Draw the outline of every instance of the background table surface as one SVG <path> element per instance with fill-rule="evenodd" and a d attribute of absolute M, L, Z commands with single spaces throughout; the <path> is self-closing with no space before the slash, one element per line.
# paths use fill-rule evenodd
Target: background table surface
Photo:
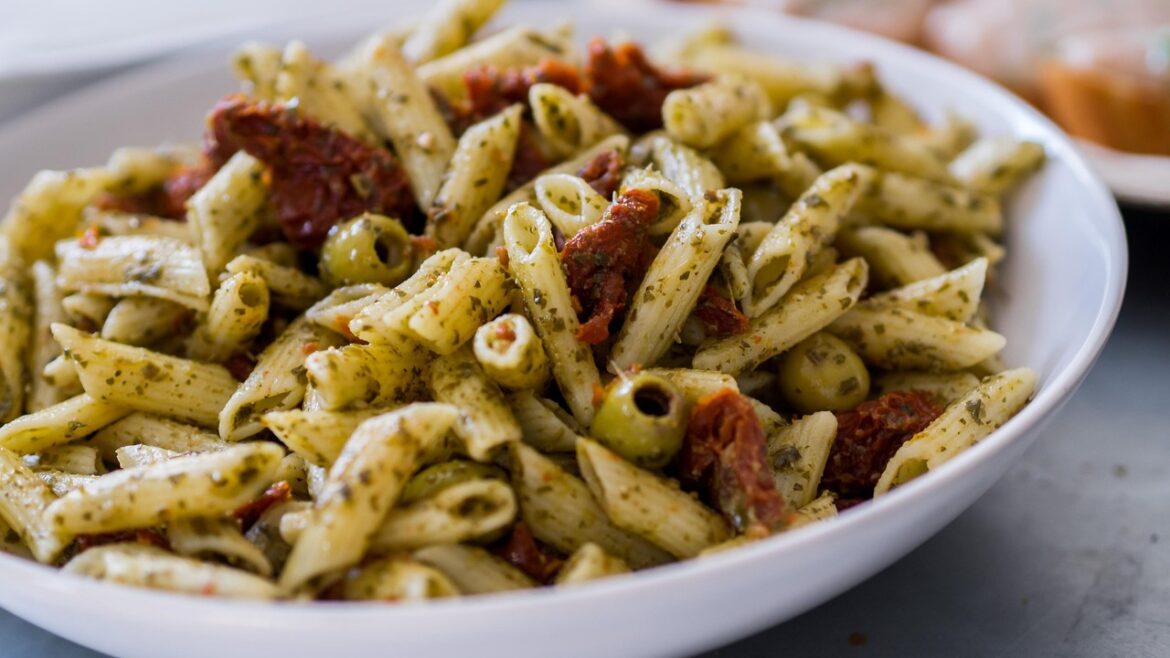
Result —
<path fill-rule="evenodd" d="M 1115 332 L 1083 387 L 1014 468 L 967 512 L 916 551 L 865 583 L 800 617 L 708 654 L 703 658 L 751 658 L 777 656 L 915 657 L 920 656 L 1121 657 L 1170 656 L 1170 417 L 1165 410 L 1170 393 L 1170 262 L 1170 212 L 1125 208 L 1131 251 L 1129 288 Z M 101 655 L 56 637 L 0 610 L 0 658 L 89 658 Z"/>

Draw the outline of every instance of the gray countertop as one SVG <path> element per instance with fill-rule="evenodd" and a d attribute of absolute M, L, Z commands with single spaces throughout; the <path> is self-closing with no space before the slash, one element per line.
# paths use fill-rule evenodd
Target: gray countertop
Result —
<path fill-rule="evenodd" d="M 1130 285 L 1117 328 L 1089 379 L 1021 461 L 994 488 L 946 529 L 895 565 L 843 595 L 791 621 L 708 654 L 704 658 L 749 658 L 779 656 L 890 656 L 1117 657 L 1170 656 L 1170 435 L 1166 406 L 1170 399 L 1170 263 L 1164 247 L 1170 243 L 1170 214 L 1128 209 L 1126 215 L 1131 247 Z M 50 634 L 0 610 L 0 658 L 79 658 L 99 655 Z"/>

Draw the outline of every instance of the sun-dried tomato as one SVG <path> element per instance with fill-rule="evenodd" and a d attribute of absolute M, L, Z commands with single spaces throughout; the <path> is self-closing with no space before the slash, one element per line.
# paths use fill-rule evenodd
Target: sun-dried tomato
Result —
<path fill-rule="evenodd" d="M 749 402 L 732 388 L 725 388 L 700 399 L 692 410 L 678 464 L 680 480 L 684 485 L 701 489 L 736 529 L 746 532 L 770 532 L 783 528 L 789 521 L 791 515 L 776 488 L 773 474 L 767 463 L 766 440 L 761 424 Z"/>
<path fill-rule="evenodd" d="M 580 93 L 582 85 L 577 68 L 556 59 L 546 58 L 535 66 L 513 69 L 502 69 L 489 65 L 483 65 L 470 69 L 463 74 L 463 81 L 466 92 L 466 100 L 455 108 L 453 113 L 456 118 L 455 132 L 460 133 L 472 124 L 491 116 L 516 103 L 527 105 L 529 89 L 535 84 L 542 83 L 556 84 L 574 93 Z"/>
<path fill-rule="evenodd" d="M 707 336 L 722 337 L 741 334 L 747 331 L 750 323 L 748 319 L 735 305 L 729 298 L 712 285 L 706 285 L 702 292 L 693 311 L 694 315 L 702 322 L 707 331 Z"/>
<path fill-rule="evenodd" d="M 654 256 L 654 248 L 650 241 L 648 228 L 658 217 L 659 199 L 655 194 L 642 189 L 633 189 L 619 197 L 607 208 L 601 221 L 581 230 L 566 243 L 561 253 L 561 260 L 565 268 L 567 281 L 576 303 L 581 309 L 582 323 L 577 335 L 578 340 L 590 344 L 602 343 L 609 335 L 609 327 L 614 318 L 625 309 L 631 288 L 637 286 Z"/>
<path fill-rule="evenodd" d="M 246 531 L 251 528 L 266 511 L 276 505 L 291 499 L 291 486 L 289 482 L 281 480 L 273 484 L 262 494 L 256 499 L 242 505 L 233 512 L 233 516 L 240 521 L 242 530 Z"/>
<path fill-rule="evenodd" d="M 600 153 L 582 167 L 577 173 L 578 177 L 582 178 L 600 195 L 608 200 L 618 188 L 621 178 L 624 161 L 620 152 L 612 149 Z"/>
<path fill-rule="evenodd" d="M 205 161 L 195 165 L 183 165 L 178 167 L 159 185 L 138 193 L 122 193 L 104 192 L 95 199 L 95 206 L 101 209 L 136 214 L 143 214 L 179 220 L 185 219 L 186 211 L 185 202 L 206 183 L 214 173 L 214 169 Z"/>
<path fill-rule="evenodd" d="M 240 382 L 244 382 L 255 368 L 256 361 L 246 354 L 240 353 L 228 358 L 223 365 L 236 380 Z"/>
<path fill-rule="evenodd" d="M 542 548 L 536 541 L 530 530 L 524 522 L 520 521 L 515 524 L 507 539 L 495 551 L 497 555 L 522 571 L 538 582 L 545 583 L 549 582 L 562 565 L 563 561 Z"/>
<path fill-rule="evenodd" d="M 342 132 L 329 128 L 282 105 L 252 101 L 240 95 L 232 95 L 220 101 L 209 116 L 205 148 L 214 166 L 219 166 L 238 150 L 244 150 L 268 166 L 270 177 L 270 198 L 286 239 L 296 246 L 307 249 L 318 249 L 333 224 L 366 212 L 377 212 L 410 221 L 417 215 L 406 174 L 394 156 L 384 148 L 368 145 Z"/>
<path fill-rule="evenodd" d="M 942 408 L 935 403 L 931 395 L 922 391 L 893 391 L 874 400 L 861 403 L 853 410 L 837 413 L 838 429 L 821 482 L 822 487 L 834 492 L 843 498 L 869 498 L 886 465 L 903 443 L 925 427 L 942 413 Z"/>
<path fill-rule="evenodd" d="M 168 540 L 161 532 L 155 529 L 138 529 L 132 530 L 92 534 L 83 534 L 76 536 L 75 547 L 78 553 L 99 546 L 118 543 L 133 543 L 145 546 L 151 546 L 167 550 L 171 548 Z"/>
<path fill-rule="evenodd" d="M 595 104 L 633 132 L 645 132 L 662 127 L 662 105 L 667 95 L 674 90 L 692 87 L 708 80 L 709 76 L 685 70 L 676 71 L 661 69 L 651 63 L 637 44 L 627 42 L 611 46 L 600 38 L 594 38 L 588 45 L 588 57 L 585 72 L 589 85 L 588 94 Z"/>

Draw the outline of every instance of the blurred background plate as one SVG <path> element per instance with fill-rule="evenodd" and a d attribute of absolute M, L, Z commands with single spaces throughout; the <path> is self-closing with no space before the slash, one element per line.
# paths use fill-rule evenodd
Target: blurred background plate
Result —
<path fill-rule="evenodd" d="M 1117 151 L 1083 140 L 1077 140 L 1079 146 L 1091 165 L 1105 181 L 1112 191 L 1121 201 L 1148 206 L 1170 208 L 1170 157 L 1134 154 Z"/>

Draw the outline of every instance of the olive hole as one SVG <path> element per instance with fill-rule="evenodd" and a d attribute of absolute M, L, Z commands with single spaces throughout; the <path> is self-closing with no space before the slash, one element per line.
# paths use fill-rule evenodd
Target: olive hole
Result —
<path fill-rule="evenodd" d="M 642 387 L 636 390 L 633 397 L 636 408 L 645 415 L 649 416 L 660 417 L 668 415 L 670 411 L 672 398 L 670 393 L 656 386 L 651 385 Z"/>
<path fill-rule="evenodd" d="M 394 267 L 402 263 L 403 259 L 403 249 L 401 243 L 387 236 L 379 236 L 374 243 L 374 248 L 375 254 L 379 261 L 390 267 Z"/>

